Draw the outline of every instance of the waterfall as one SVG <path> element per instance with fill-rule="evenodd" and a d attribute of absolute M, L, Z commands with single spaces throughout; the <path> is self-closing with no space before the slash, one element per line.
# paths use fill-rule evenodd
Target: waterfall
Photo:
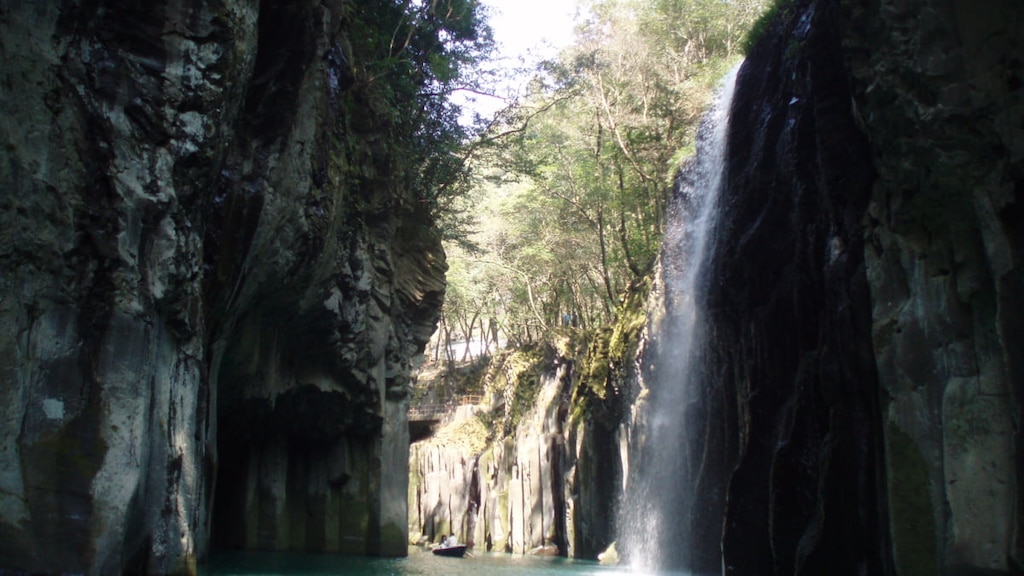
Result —
<path fill-rule="evenodd" d="M 646 391 L 642 392 L 636 408 L 631 441 L 630 469 L 619 522 L 621 548 L 628 565 L 641 571 L 707 567 L 708 562 L 694 562 L 694 529 L 695 510 L 704 504 L 695 484 L 704 454 L 700 449 L 705 426 L 702 407 L 704 387 L 702 304 L 708 277 L 708 256 L 712 253 L 718 214 L 718 197 L 723 180 L 729 113 L 738 65 L 724 78 L 716 100 L 699 127 L 695 157 L 679 172 L 662 251 L 662 272 L 666 312 L 662 320 L 651 324 L 651 346 L 644 355 Z M 703 554 L 717 559 L 717 549 Z"/>

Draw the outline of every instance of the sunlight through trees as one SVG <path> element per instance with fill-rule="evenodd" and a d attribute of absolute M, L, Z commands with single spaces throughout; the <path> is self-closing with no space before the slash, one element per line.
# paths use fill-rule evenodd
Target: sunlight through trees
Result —
<path fill-rule="evenodd" d="M 474 172 L 474 185 L 466 195 L 472 223 L 459 243 L 447 246 L 451 266 L 444 322 L 450 336 L 460 341 L 500 326 L 501 337 L 513 343 L 538 342 L 555 326 L 598 327 L 612 321 L 625 289 L 651 272 L 659 250 L 667 201 L 676 168 L 692 153 L 697 124 L 719 78 L 739 58 L 743 35 L 765 6 L 764 0 L 597 0 L 584 4 L 574 43 L 535 69 L 529 94 L 497 114 L 469 146 L 466 156 Z"/>

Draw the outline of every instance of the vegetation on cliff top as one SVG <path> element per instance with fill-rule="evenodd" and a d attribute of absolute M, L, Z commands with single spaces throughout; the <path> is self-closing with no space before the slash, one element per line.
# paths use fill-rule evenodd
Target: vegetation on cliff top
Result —
<path fill-rule="evenodd" d="M 486 335 L 489 344 L 509 342 L 513 346 L 547 340 L 555 327 L 598 328 L 618 317 L 623 295 L 650 273 L 661 243 L 668 195 L 680 159 L 692 153 L 697 124 L 721 75 L 737 60 L 743 36 L 766 0 L 657 0 L 597 0 L 585 4 L 574 44 L 535 70 L 529 93 L 503 111 L 474 145 L 474 186 L 467 195 L 473 200 L 476 230 L 463 245 L 447 245 L 450 267 L 441 333 L 458 342 Z"/>
<path fill-rule="evenodd" d="M 484 424 L 495 434 L 508 436 L 535 401 L 542 372 L 556 354 L 578 363 L 572 416 L 600 414 L 612 419 L 620 412 L 624 377 L 646 321 L 646 305 L 673 178 L 682 159 L 692 153 L 699 121 L 720 78 L 739 56 L 743 37 L 768 0 L 595 0 L 584 4 L 575 43 L 535 69 L 529 92 L 500 113 L 464 152 L 465 196 L 475 228 L 459 241 L 446 244 L 449 264 L 447 293 L 438 336 L 430 350 L 435 361 L 448 364 L 447 393 L 484 389 L 496 408 Z M 475 353 L 489 355 L 505 347 L 515 351 L 497 353 L 484 374 L 482 364 L 465 364 Z"/>
<path fill-rule="evenodd" d="M 745 54 L 750 52 L 760 39 L 769 33 L 773 27 L 778 26 L 781 21 L 785 20 L 794 8 L 794 0 L 774 0 L 762 14 L 755 20 L 752 23 L 742 42 L 742 49 Z"/>
<path fill-rule="evenodd" d="M 459 240 L 465 236 L 469 216 L 466 211 L 466 197 L 472 185 L 470 164 L 465 161 L 466 152 L 476 134 L 459 122 L 461 110 L 452 97 L 458 90 L 474 87 L 482 81 L 479 64 L 487 59 L 494 47 L 483 6 L 476 0 L 445 0 L 399 3 L 376 0 L 346 4 L 345 15 L 350 31 L 345 58 L 350 61 L 353 87 L 346 96 L 362 101 L 360 106 L 345 108 L 372 111 L 368 116 L 348 119 L 347 133 L 360 133 L 367 123 L 375 123 L 387 133 L 387 138 L 363 144 L 361 148 L 347 151 L 349 155 L 369 155 L 385 159 L 376 174 L 352 174 L 358 187 L 359 180 L 386 178 L 395 186 L 410 191 L 418 204 L 407 209 L 423 214 L 435 224 L 445 240 Z M 351 166 L 364 166 L 367 162 L 349 161 Z M 390 154 L 380 154 L 382 146 Z M 360 139 L 347 138 L 349 144 Z"/>

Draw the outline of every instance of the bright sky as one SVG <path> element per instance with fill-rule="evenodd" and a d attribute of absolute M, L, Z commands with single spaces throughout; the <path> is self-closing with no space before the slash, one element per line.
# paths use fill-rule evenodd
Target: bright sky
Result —
<path fill-rule="evenodd" d="M 506 67 L 531 66 L 539 60 L 554 56 L 558 50 L 570 44 L 573 38 L 577 0 L 481 0 L 491 10 L 490 22 L 498 48 L 496 56 Z M 474 95 L 467 107 L 485 116 L 491 114 L 505 105 L 504 101 Z M 512 91 L 517 86 L 509 86 Z"/>
<path fill-rule="evenodd" d="M 505 56 L 513 58 L 524 56 L 531 50 L 540 56 L 552 56 L 557 49 L 570 43 L 572 39 L 576 6 L 576 0 L 482 0 L 484 4 L 492 10 L 491 23 L 500 52 Z"/>

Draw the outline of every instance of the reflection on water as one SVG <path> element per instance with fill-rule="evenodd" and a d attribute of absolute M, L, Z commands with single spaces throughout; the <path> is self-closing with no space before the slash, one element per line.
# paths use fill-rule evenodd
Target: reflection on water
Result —
<path fill-rule="evenodd" d="M 342 574 L 349 575 L 433 576 L 499 576 L 528 574 L 533 575 L 570 576 L 643 576 L 643 572 L 631 571 L 621 567 L 602 566 L 594 562 L 549 557 L 519 556 L 504 554 L 476 553 L 463 559 L 438 557 L 416 548 L 410 548 L 409 557 L 396 559 L 279 553 L 230 552 L 213 554 L 209 564 L 200 570 L 200 576 L 285 576 Z"/>

